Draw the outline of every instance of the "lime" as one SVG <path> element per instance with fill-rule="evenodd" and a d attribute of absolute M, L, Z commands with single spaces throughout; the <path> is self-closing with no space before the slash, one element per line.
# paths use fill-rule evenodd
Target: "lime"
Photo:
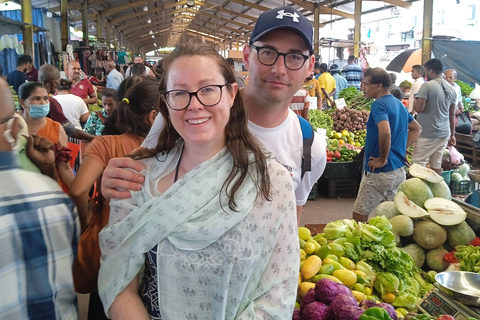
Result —
<path fill-rule="evenodd" d="M 311 237 L 311 233 L 309 229 L 304 227 L 299 227 L 298 230 L 299 238 L 305 241 L 309 240 Z"/>
<path fill-rule="evenodd" d="M 307 255 L 312 255 L 310 254 L 314 253 L 315 249 L 315 245 L 311 242 L 306 242 L 306 243 L 303 249 Z"/>

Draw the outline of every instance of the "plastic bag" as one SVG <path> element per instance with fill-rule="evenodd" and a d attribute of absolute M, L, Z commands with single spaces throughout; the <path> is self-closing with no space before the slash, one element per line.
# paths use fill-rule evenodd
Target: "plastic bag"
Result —
<path fill-rule="evenodd" d="M 464 161 L 464 156 L 460 153 L 458 151 L 454 146 L 449 146 L 448 149 L 449 149 L 449 153 L 451 157 L 452 164 L 457 165 L 461 165 Z"/>
<path fill-rule="evenodd" d="M 459 153 L 455 147 L 451 146 L 450 146 L 448 147 L 447 148 L 448 152 L 445 152 L 442 157 L 442 167 L 444 171 L 448 171 L 456 169 L 464 162 L 464 158 L 462 154 Z"/>
<path fill-rule="evenodd" d="M 468 111 L 462 111 L 461 113 L 456 116 L 456 124 L 455 131 L 459 133 L 466 134 L 470 135 L 472 132 L 472 124 L 469 113 Z"/>

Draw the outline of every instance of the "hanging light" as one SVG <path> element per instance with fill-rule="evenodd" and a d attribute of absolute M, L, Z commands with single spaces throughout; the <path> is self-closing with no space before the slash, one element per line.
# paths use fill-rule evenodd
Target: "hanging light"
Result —
<path fill-rule="evenodd" d="M 189 8 L 193 8 L 195 5 L 195 1 L 193 0 L 187 0 L 187 7 Z"/>
<path fill-rule="evenodd" d="M 157 45 L 158 44 L 154 43 L 154 46 L 157 47 Z"/>
<path fill-rule="evenodd" d="M 154 39 L 156 37 L 153 35 L 150 36 Z"/>
<path fill-rule="evenodd" d="M 148 24 L 151 24 L 151 21 L 150 16 L 147 21 Z"/>
<path fill-rule="evenodd" d="M 145 4 L 144 8 L 143 6 L 143 11 L 147 12 L 149 10 L 147 5 Z"/>
<path fill-rule="evenodd" d="M 153 30 L 150 30 L 149 33 L 151 36 L 153 34 Z"/>

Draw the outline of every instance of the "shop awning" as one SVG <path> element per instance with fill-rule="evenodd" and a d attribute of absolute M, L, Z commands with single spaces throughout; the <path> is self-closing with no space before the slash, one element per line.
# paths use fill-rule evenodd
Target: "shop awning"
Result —
<path fill-rule="evenodd" d="M 0 34 L 21 34 L 22 32 L 22 27 L 27 26 L 28 26 L 28 24 L 21 21 L 14 20 L 1 16 L 0 17 Z M 47 29 L 39 27 L 34 25 L 34 32 L 41 32 L 48 31 Z"/>

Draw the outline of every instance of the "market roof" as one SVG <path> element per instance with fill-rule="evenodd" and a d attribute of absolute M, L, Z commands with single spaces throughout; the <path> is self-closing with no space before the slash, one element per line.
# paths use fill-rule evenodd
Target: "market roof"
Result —
<path fill-rule="evenodd" d="M 22 32 L 22 27 L 26 26 L 29 24 L 19 21 L 10 19 L 6 17 L 0 16 L 0 34 L 21 34 Z M 35 25 L 33 26 L 34 32 L 48 31 L 48 30 Z"/>
<path fill-rule="evenodd" d="M 246 42 L 259 15 L 263 12 L 272 8 L 291 4 L 302 12 L 313 22 L 314 5 L 318 5 L 320 14 L 320 25 L 324 26 L 339 19 L 354 19 L 354 12 L 355 0 L 293 0 L 289 1 L 279 0 L 261 0 L 257 1 L 235 0 L 86 0 L 88 9 L 89 33 L 97 35 L 97 16 L 114 28 L 116 33 L 121 32 L 124 36 L 146 52 L 155 49 L 154 42 L 159 47 L 173 46 L 190 38 L 201 35 L 206 39 L 217 43 L 231 40 L 235 42 L 238 37 L 240 43 Z M 362 1 L 362 14 L 397 6 L 410 9 L 411 3 L 419 0 L 389 0 L 381 1 Z M 81 29 L 81 13 L 83 4 L 79 1 L 69 3 L 69 15 L 73 18 L 76 28 Z M 60 10 L 59 0 L 32 0 L 32 7 L 48 8 L 59 14 Z M 105 38 L 106 31 L 102 30 Z M 112 28 L 109 34 L 113 34 Z"/>

